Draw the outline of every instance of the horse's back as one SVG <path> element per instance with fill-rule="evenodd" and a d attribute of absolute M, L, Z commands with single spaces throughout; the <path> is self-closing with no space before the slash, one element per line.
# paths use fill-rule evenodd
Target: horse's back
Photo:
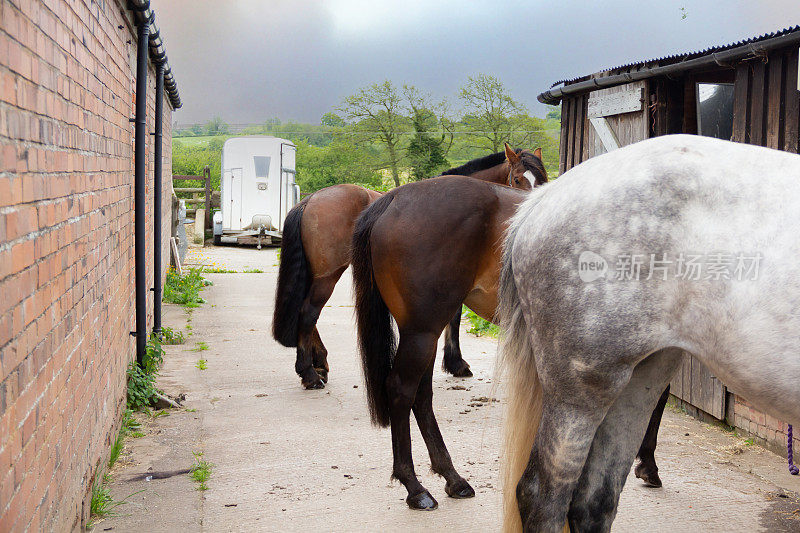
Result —
<path fill-rule="evenodd" d="M 380 193 L 354 184 L 338 184 L 314 192 L 306 201 L 302 223 L 302 234 L 303 244 L 315 278 L 329 275 L 346 268 L 350 261 L 350 243 L 355 222 L 361 212 L 371 203 L 380 196 Z"/>
<path fill-rule="evenodd" d="M 520 208 L 515 223 L 512 256 L 514 276 L 521 295 L 535 313 L 534 328 L 540 328 L 544 342 L 595 342 L 593 349 L 618 352 L 636 358 L 671 345 L 686 349 L 700 357 L 725 383 L 754 398 L 763 398 L 770 387 L 775 395 L 798 396 L 787 378 L 800 379 L 800 261 L 800 157 L 774 150 L 682 134 L 649 140 L 588 160 L 537 192 Z"/>

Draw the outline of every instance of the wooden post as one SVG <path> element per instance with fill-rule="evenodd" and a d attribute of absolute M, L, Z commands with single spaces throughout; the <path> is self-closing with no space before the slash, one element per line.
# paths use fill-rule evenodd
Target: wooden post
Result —
<path fill-rule="evenodd" d="M 205 228 L 209 229 L 212 228 L 211 207 L 211 184 L 210 169 L 208 165 L 206 165 L 203 171 L 203 175 L 205 180 Z"/>

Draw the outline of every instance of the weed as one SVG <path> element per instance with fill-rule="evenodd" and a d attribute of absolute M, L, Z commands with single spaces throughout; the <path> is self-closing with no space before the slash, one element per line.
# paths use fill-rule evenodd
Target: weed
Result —
<path fill-rule="evenodd" d="M 247 268 L 242 271 L 245 273 L 263 273 L 264 271 L 260 269 L 256 268 L 249 269 Z"/>
<path fill-rule="evenodd" d="M 140 367 L 134 360 L 129 366 L 127 372 L 127 408 L 136 411 L 143 411 L 148 410 L 158 389 L 155 386 L 155 375 L 148 373 Z"/>
<path fill-rule="evenodd" d="M 114 465 L 118 459 L 121 453 L 123 448 L 125 432 L 126 432 L 124 427 L 121 427 L 119 432 L 113 444 L 112 444 L 108 460 L 108 468 L 111 469 Z"/>
<path fill-rule="evenodd" d="M 90 511 L 92 516 L 99 517 L 103 517 L 109 514 L 113 506 L 114 501 L 110 494 L 110 490 L 102 483 L 95 483 L 92 487 L 92 493 L 90 505 Z"/>
<path fill-rule="evenodd" d="M 111 495 L 110 490 L 106 485 L 110 481 L 110 477 L 107 473 L 103 478 L 102 482 L 95 482 L 92 486 L 90 506 L 90 511 L 91 519 L 87 525 L 87 529 L 92 529 L 95 518 L 102 518 L 108 516 L 115 516 L 113 509 L 128 502 L 124 500 L 120 501 L 115 501 Z"/>
<path fill-rule="evenodd" d="M 487 336 L 495 338 L 499 336 L 500 331 L 499 326 L 488 321 L 479 316 L 466 306 L 462 306 L 462 316 L 466 318 L 470 324 L 468 332 L 478 336 Z"/>
<path fill-rule="evenodd" d="M 122 430 L 124 430 L 126 436 L 130 436 L 133 438 L 139 438 L 145 435 L 141 430 L 141 425 L 139 421 L 134 418 L 132 409 L 127 409 L 123 416 L 122 426 Z"/>
<path fill-rule="evenodd" d="M 193 243 L 196 244 L 203 244 L 204 240 L 202 235 L 196 234 L 193 237 Z"/>
<path fill-rule="evenodd" d="M 211 284 L 201 276 L 201 269 L 197 268 L 192 268 L 182 276 L 172 269 L 167 272 L 166 282 L 164 286 L 163 301 L 176 304 L 182 305 L 188 308 L 197 307 L 205 301 L 198 295 L 201 289 L 206 286 Z"/>
<path fill-rule="evenodd" d="M 207 461 L 203 460 L 203 452 L 193 452 L 195 462 L 190 471 L 190 477 L 199 483 L 198 490 L 204 491 L 208 489 L 206 482 L 210 477 L 211 475 L 213 464 Z"/>
<path fill-rule="evenodd" d="M 235 270 L 218 267 L 202 267 L 201 270 L 202 273 L 237 273 L 237 271 Z"/>
<path fill-rule="evenodd" d="M 208 343 L 201 341 L 196 344 L 196 345 L 197 346 L 190 351 L 198 352 L 205 351 L 209 349 Z"/>
<path fill-rule="evenodd" d="M 164 416 L 169 416 L 169 412 L 165 409 L 161 409 L 152 413 L 152 418 L 156 418 Z"/>
<path fill-rule="evenodd" d="M 195 365 L 197 369 L 203 370 L 207 369 L 207 362 L 206 360 L 201 358 L 201 359 L 197 361 L 196 365 Z"/>
<path fill-rule="evenodd" d="M 177 345 L 185 343 L 185 335 L 181 331 L 168 327 L 162 327 L 162 344 L 167 345 Z"/>
<path fill-rule="evenodd" d="M 185 408 L 185 411 L 188 412 L 196 412 L 197 409 L 195 408 Z"/>
<path fill-rule="evenodd" d="M 146 346 L 145 358 L 143 363 L 144 369 L 147 374 L 154 375 L 163 363 L 163 358 L 164 352 L 160 340 L 156 334 L 151 334 L 150 338 Z"/>

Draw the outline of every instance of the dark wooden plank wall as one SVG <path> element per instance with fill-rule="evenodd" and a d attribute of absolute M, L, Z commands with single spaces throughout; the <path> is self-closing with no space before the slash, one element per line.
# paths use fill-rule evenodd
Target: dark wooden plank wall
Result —
<path fill-rule="evenodd" d="M 773 51 L 764 59 L 758 59 L 740 63 L 736 68 L 736 75 L 734 85 L 734 121 L 733 140 L 791 152 L 798 153 L 798 129 L 800 122 L 800 93 L 797 89 L 798 85 L 798 49 Z"/>
<path fill-rule="evenodd" d="M 559 175 L 588 158 L 587 132 L 590 125 L 587 118 L 588 94 L 562 99 L 562 119 L 561 126 Z"/>

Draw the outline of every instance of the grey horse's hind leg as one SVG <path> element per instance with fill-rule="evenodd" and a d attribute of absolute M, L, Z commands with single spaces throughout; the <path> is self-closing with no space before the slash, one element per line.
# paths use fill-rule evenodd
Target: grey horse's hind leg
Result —
<path fill-rule="evenodd" d="M 545 394 L 542 416 L 531 455 L 525 471 L 516 488 L 517 499 L 524 532 L 550 532 L 561 531 L 567 520 L 568 506 L 589 452 L 596 429 L 601 423 L 608 405 L 596 404 L 577 407 L 563 402 L 553 401 Z M 608 399 L 609 405 L 614 400 Z"/>
<path fill-rule="evenodd" d="M 680 364 L 682 351 L 675 349 L 665 349 L 651 355 L 637 365 L 627 385 L 606 414 L 605 418 L 596 433 L 577 488 L 573 494 L 569 512 L 569 523 L 571 531 L 609 531 L 616 512 L 619 497 L 649 422 L 651 414 L 666 386 Z"/>

